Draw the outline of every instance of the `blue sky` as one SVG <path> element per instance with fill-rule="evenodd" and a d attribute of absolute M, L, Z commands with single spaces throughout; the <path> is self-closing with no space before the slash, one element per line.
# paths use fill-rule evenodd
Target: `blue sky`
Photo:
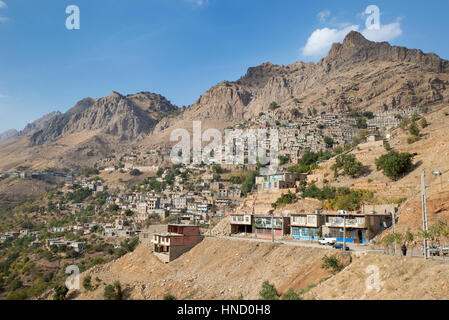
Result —
<path fill-rule="evenodd" d="M 358 30 L 374 40 L 387 40 L 394 44 L 436 53 L 449 60 L 448 22 L 449 0 L 417 1 L 372 1 L 350 0 L 341 1 L 255 0 L 60 0 L 0 0 L 0 132 L 12 128 L 21 129 L 28 123 L 51 111 L 66 111 L 82 98 L 106 96 L 113 90 L 126 94 L 144 91 L 160 93 L 179 106 L 191 104 L 210 87 L 223 80 L 235 80 L 244 75 L 248 67 L 255 66 L 267 61 L 284 65 L 299 61 L 316 61 L 326 53 L 331 41 L 340 41 L 349 30 Z M 381 27 L 376 33 L 365 28 L 366 15 L 362 14 L 369 5 L 376 5 L 380 10 Z M 80 10 L 81 29 L 77 30 L 66 30 L 66 8 L 70 5 L 77 5 Z"/>

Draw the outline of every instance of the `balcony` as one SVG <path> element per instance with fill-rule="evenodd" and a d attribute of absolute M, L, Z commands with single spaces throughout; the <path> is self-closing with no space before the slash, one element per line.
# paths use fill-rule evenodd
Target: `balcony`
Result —
<path fill-rule="evenodd" d="M 362 221 L 355 219 L 347 219 L 346 222 L 346 228 L 366 228 L 366 223 L 364 220 Z M 343 221 L 330 221 L 326 223 L 325 226 L 330 227 L 344 228 L 345 224 Z"/>

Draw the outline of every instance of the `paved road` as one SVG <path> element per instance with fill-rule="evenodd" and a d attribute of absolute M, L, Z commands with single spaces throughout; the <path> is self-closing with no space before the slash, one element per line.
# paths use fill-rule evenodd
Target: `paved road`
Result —
<path fill-rule="evenodd" d="M 290 246 L 306 247 L 311 248 L 318 248 L 320 249 L 331 248 L 333 247 L 320 245 L 319 243 L 314 243 L 305 241 L 295 240 L 276 240 L 274 243 L 287 245 Z M 272 243 L 272 240 L 259 239 L 253 238 L 238 237 L 222 236 L 212 236 L 206 235 L 206 237 L 222 239 L 234 241 L 262 242 L 263 243 Z M 346 244 L 352 251 L 357 252 L 384 252 L 381 250 L 373 250 L 366 246 L 350 244 Z"/>

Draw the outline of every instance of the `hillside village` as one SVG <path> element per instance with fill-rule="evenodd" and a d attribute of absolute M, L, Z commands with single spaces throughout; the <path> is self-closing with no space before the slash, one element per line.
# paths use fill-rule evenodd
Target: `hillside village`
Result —
<path fill-rule="evenodd" d="M 329 160 L 359 150 L 387 149 L 390 138 L 406 122 L 410 123 L 425 118 L 421 110 L 416 109 L 390 114 L 355 114 L 343 116 L 320 114 L 301 117 L 297 122 L 284 120 L 275 113 L 262 114 L 253 121 L 244 123 L 239 127 L 274 127 L 280 130 L 280 144 L 286 152 L 280 154 L 281 166 L 277 173 L 261 177 L 257 173 L 261 165 L 244 164 L 236 168 L 224 164 L 200 165 L 175 165 L 164 167 L 149 167 L 139 160 L 142 154 L 115 156 L 102 160 L 93 168 L 87 168 L 81 172 L 50 173 L 46 171 L 30 172 L 23 168 L 3 173 L 2 179 L 42 179 L 48 175 L 57 176 L 62 182 L 40 199 L 13 209 L 19 215 L 21 228 L 4 229 L 9 224 L 3 224 L 1 242 L 4 249 L 18 242 L 54 261 L 59 259 L 84 260 L 85 268 L 114 259 L 132 251 L 139 242 L 164 263 L 171 263 L 209 237 L 248 239 L 259 239 L 263 241 L 293 241 L 318 244 L 319 239 L 334 239 L 332 243 L 344 243 L 352 249 L 386 245 L 377 237 L 385 231 L 390 232 L 393 222 L 400 214 L 401 202 L 392 203 L 376 197 L 374 192 L 366 189 L 334 188 L 330 184 L 331 177 L 319 166 Z M 134 185 L 124 188 L 118 184 L 106 182 L 108 175 L 133 176 Z M 342 206 L 335 202 L 348 196 L 353 198 L 350 204 Z M 97 255 L 103 252 L 110 256 L 105 260 Z M 325 143 L 325 137 L 331 137 L 332 143 Z M 100 238 L 103 247 L 97 249 Z M 10 226 L 18 224 L 11 221 Z"/>
<path fill-rule="evenodd" d="M 162 96 L 148 92 L 124 95 L 114 91 L 107 97 L 83 99 L 65 113 L 54 112 L 28 125 L 24 130 L 3 135 L 0 144 L 0 299 L 116 299 L 344 299 L 448 298 L 449 290 L 447 268 L 449 253 L 449 130 L 449 62 L 422 51 L 368 41 L 359 32 L 350 32 L 341 44 L 334 44 L 326 57 L 315 64 L 298 62 L 285 66 L 267 63 L 251 68 L 239 80 L 221 82 L 206 92 L 191 106 L 179 108 Z M 170 136 L 177 128 L 194 134 L 193 121 L 201 122 L 202 130 L 264 132 L 258 141 L 265 153 L 256 155 L 248 139 L 231 139 L 232 161 L 225 157 L 211 162 L 192 161 L 196 155 L 177 154 L 188 161 L 176 165 L 171 158 L 175 146 Z M 366 269 L 374 266 L 379 269 L 383 287 L 372 292 L 365 291 Z M 66 270 L 73 267 L 80 272 L 80 288 L 68 290 Z M 265 162 L 275 154 L 278 166 Z"/>

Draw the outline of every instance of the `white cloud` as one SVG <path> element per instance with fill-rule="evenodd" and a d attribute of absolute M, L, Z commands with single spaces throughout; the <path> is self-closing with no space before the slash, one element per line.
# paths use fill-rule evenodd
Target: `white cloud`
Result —
<path fill-rule="evenodd" d="M 326 55 L 330 49 L 333 43 L 337 42 L 341 42 L 347 34 L 351 31 L 359 31 L 359 25 L 352 25 L 341 29 L 332 29 L 328 28 L 318 29 L 314 31 L 308 39 L 306 44 L 302 51 L 303 55 L 307 57 L 320 57 Z"/>
<path fill-rule="evenodd" d="M 326 55 L 334 42 L 342 42 L 347 34 L 351 31 L 357 31 L 362 33 L 364 37 L 371 41 L 381 42 L 384 41 L 390 41 L 402 35 L 400 19 L 393 23 L 384 25 L 380 24 L 380 28 L 376 29 L 366 29 L 359 31 L 361 28 L 359 24 L 341 23 L 337 23 L 335 17 L 331 17 L 331 14 L 329 10 L 320 11 L 317 16 L 321 23 L 326 23 L 329 27 L 317 29 L 310 35 L 305 46 L 302 49 L 302 56 L 317 59 Z M 362 18 L 367 16 L 363 14 L 357 15 Z"/>
<path fill-rule="evenodd" d="M 3 9 L 8 7 L 6 3 L 4 1 L 0 0 L 0 9 Z"/>
<path fill-rule="evenodd" d="M 317 16 L 321 23 L 325 23 L 330 16 L 331 14 L 332 13 L 328 10 L 324 10 L 320 12 L 319 12 Z"/>
<path fill-rule="evenodd" d="M 366 29 L 361 33 L 365 36 L 364 37 L 371 41 L 381 42 L 382 41 L 389 41 L 394 39 L 402 35 L 402 31 L 401 26 L 399 22 L 396 22 L 391 24 L 386 25 L 382 25 L 381 24 L 380 29 Z"/>

